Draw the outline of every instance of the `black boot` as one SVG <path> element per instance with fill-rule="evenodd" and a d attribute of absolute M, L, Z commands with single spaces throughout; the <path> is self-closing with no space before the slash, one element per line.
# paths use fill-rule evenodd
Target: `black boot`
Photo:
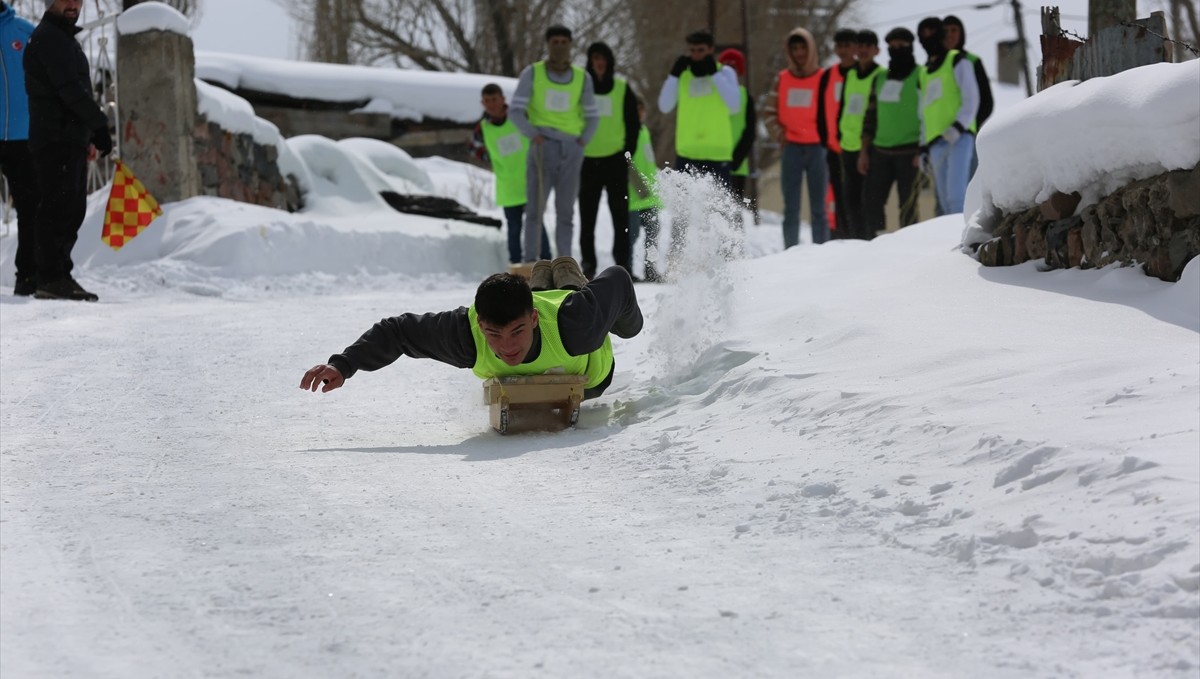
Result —
<path fill-rule="evenodd" d="M 34 295 L 37 299 L 57 299 L 94 302 L 98 300 L 98 296 L 84 289 L 71 276 L 39 285 Z"/>
<path fill-rule="evenodd" d="M 30 296 L 36 293 L 37 287 L 36 282 L 33 278 L 27 277 L 17 277 L 14 287 L 14 295 L 19 296 Z"/>

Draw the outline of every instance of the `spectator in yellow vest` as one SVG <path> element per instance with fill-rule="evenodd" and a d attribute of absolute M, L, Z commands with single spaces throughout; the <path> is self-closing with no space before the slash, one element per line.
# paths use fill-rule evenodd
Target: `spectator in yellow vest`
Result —
<path fill-rule="evenodd" d="M 886 74 L 877 78 L 871 94 L 862 133 L 863 148 L 859 155 L 858 171 L 866 176 L 865 203 L 866 237 L 870 239 L 886 229 L 885 206 L 892 184 L 896 183 L 900 206 L 900 226 L 907 226 L 918 221 L 920 126 L 918 113 L 920 72 L 915 60 L 913 48 L 915 37 L 907 28 L 897 27 L 888 33 L 885 40 L 889 50 L 889 65 Z"/>
<path fill-rule="evenodd" d="M 974 135 L 980 97 L 973 64 L 957 50 L 946 50 L 943 22 L 935 16 L 920 21 L 917 35 L 929 58 L 920 76 L 921 96 L 920 112 L 922 151 L 928 157 L 941 214 L 962 213 L 974 146 Z"/>
<path fill-rule="evenodd" d="M 740 112 L 740 97 L 736 74 L 733 69 L 721 66 L 716 60 L 713 35 L 706 31 L 696 31 L 686 37 L 688 54 L 679 56 L 662 86 L 658 100 L 659 110 L 666 114 L 676 111 L 675 149 L 676 155 L 674 167 L 678 171 L 712 176 L 721 187 L 729 187 L 734 144 L 730 117 Z M 672 225 L 671 253 L 681 252 L 685 243 L 685 222 L 676 218 Z"/>
<path fill-rule="evenodd" d="M 548 195 L 552 189 L 555 194 L 555 245 L 559 256 L 571 256 L 573 241 L 573 218 L 585 148 L 597 130 L 599 119 L 592 79 L 584 69 L 571 63 L 572 33 L 567 27 L 555 25 L 545 32 L 548 57 L 522 69 L 509 112 L 510 119 L 531 142 L 527 167 L 527 198 L 523 254 L 527 263 L 534 261 Z"/>
<path fill-rule="evenodd" d="M 990 81 L 980 56 L 965 49 L 966 30 L 961 20 L 953 15 L 948 15 L 943 20 L 943 27 L 945 34 L 945 42 L 947 50 L 954 49 L 958 50 L 973 63 L 980 97 L 979 107 L 976 119 L 976 133 L 990 116 L 994 107 L 994 101 L 990 85 Z M 977 151 L 973 148 L 970 177 L 974 176 L 978 163 Z"/>
<path fill-rule="evenodd" d="M 830 238 L 840 239 L 846 237 L 846 231 L 840 226 L 846 212 L 843 193 L 841 149 L 838 139 L 837 124 L 841 106 L 845 77 L 856 64 L 855 42 L 858 32 L 852 29 L 839 29 L 834 36 L 834 51 L 838 63 L 826 69 L 820 86 L 826 93 L 821 103 L 824 108 L 823 114 L 827 122 L 826 158 L 830 185 L 834 199 Z"/>
<path fill-rule="evenodd" d="M 865 215 L 865 174 L 859 170 L 858 163 L 860 153 L 863 148 L 862 131 L 871 92 L 874 88 L 876 78 L 882 74 L 882 69 L 874 60 L 879 53 L 878 36 L 871 30 L 861 30 L 856 37 L 857 64 L 846 77 L 838 124 L 842 163 L 843 197 L 846 212 L 838 217 L 839 228 L 844 231 L 843 238 L 868 239 Z"/>
<path fill-rule="evenodd" d="M 688 53 L 679 57 L 664 82 L 659 95 L 659 108 L 665 115 L 676 110 L 675 169 L 714 175 L 725 187 L 729 185 L 734 143 L 728 117 L 741 111 L 736 73 L 731 69 L 721 67 L 715 59 L 713 35 L 705 31 L 696 31 L 686 37 Z"/>
<path fill-rule="evenodd" d="M 581 221 L 580 243 L 582 272 L 590 279 L 596 273 L 595 229 L 601 191 L 606 193 L 613 226 L 613 241 L 612 254 L 615 264 L 632 273 L 628 226 L 627 165 L 626 156 L 635 152 L 638 132 L 637 99 L 627 80 L 615 73 L 616 63 L 612 50 L 602 41 L 589 46 L 587 52 L 587 70 L 593 82 L 599 121 L 596 133 L 585 148 L 579 190 L 579 202 Z"/>
<path fill-rule="evenodd" d="M 629 170 L 628 194 L 629 198 L 629 238 L 631 254 L 641 232 L 645 231 L 645 264 L 643 280 L 654 283 L 663 280 L 658 272 L 659 253 L 657 243 L 659 228 L 658 213 L 663 204 L 655 191 L 658 169 L 648 127 L 639 122 L 640 127 L 636 147 Z M 639 121 L 644 120 L 645 104 L 641 100 L 637 104 Z"/>
<path fill-rule="evenodd" d="M 526 206 L 526 165 L 529 141 L 508 118 L 508 108 L 503 91 L 498 84 L 488 83 L 482 91 L 483 116 L 475 126 L 470 144 L 473 156 L 483 165 L 493 171 L 494 176 L 496 205 L 503 209 L 508 229 L 507 240 L 510 264 L 521 264 L 524 260 L 522 253 L 522 231 Z M 543 226 L 541 241 L 541 259 L 551 259 L 550 248 L 547 234 Z"/>

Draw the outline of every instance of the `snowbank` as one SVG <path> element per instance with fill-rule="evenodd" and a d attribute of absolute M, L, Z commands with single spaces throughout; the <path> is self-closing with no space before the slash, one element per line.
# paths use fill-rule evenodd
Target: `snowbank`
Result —
<path fill-rule="evenodd" d="M 1045 201 L 1056 192 L 1083 194 L 1080 210 L 1132 181 L 1147 178 L 1166 171 L 1191 168 L 1200 163 L 1200 60 L 1176 64 L 1165 63 L 1137 68 L 1110 77 L 1060 83 L 996 113 L 981 131 L 977 142 L 980 166 L 967 195 L 966 215 L 972 216 L 972 225 L 989 234 L 1003 213 L 1023 210 Z"/>
<path fill-rule="evenodd" d="M 364 111 L 389 113 L 397 119 L 419 121 L 430 118 L 466 123 L 474 122 L 480 117 L 479 93 L 487 83 L 497 83 L 510 97 L 515 89 L 516 79 L 490 75 L 435 72 L 300 62 L 200 51 L 196 53 L 196 76 L 231 89 L 241 89 L 330 102 L 368 101 Z"/>

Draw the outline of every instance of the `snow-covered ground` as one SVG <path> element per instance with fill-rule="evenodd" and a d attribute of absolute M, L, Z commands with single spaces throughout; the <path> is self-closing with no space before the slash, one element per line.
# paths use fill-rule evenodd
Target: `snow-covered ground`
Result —
<path fill-rule="evenodd" d="M 384 316 L 467 305 L 479 280 L 506 264 L 503 233 L 490 228 L 394 213 L 378 203 L 378 190 L 408 187 L 450 196 L 497 217 L 485 172 L 443 159 L 413 160 L 375 144 L 304 137 L 285 142 L 307 173 L 308 207 L 296 215 L 204 197 L 164 206 L 165 215 L 118 253 L 99 242 L 104 195 L 95 195 L 75 253 L 79 280 L 102 297 L 97 305 L 12 297 L 14 232 L 0 234 L 0 676 L 10 677 L 1196 677 L 1200 659 L 1200 259 L 1173 285 L 1128 269 L 1039 272 L 1034 264 L 988 270 L 960 252 L 962 215 L 928 221 L 869 242 L 835 242 L 783 251 L 777 215 L 745 228 L 744 258 L 728 262 L 732 211 L 700 183 L 674 174 L 662 180 L 668 206 L 692 231 L 669 284 L 637 286 L 647 325 L 635 339 L 615 341 L 617 375 L 606 395 L 586 404 L 576 430 L 502 438 L 489 429 L 477 378 L 432 361 L 404 359 L 328 395 L 300 391 L 300 376 Z M 235 101 L 211 92 L 210 110 L 270 138 Z M 602 207 L 597 243 L 602 265 L 611 263 L 611 220 Z"/>
<path fill-rule="evenodd" d="M 496 230 L 399 215 L 284 214 L 214 199 L 180 202 L 122 253 L 105 252 L 93 213 L 81 238 L 79 279 L 102 296 L 99 305 L 0 297 L 0 459 L 3 469 L 0 673 L 6 676 L 484 676 L 1193 677 L 1200 664 L 1200 424 L 1200 264 L 1173 286 L 1128 269 L 1040 273 L 1031 265 L 989 271 L 956 251 L 962 217 L 941 218 L 868 242 L 834 242 L 711 267 L 671 285 L 638 286 L 648 325 L 639 337 L 616 343 L 617 378 L 606 396 L 586 405 L 579 428 L 565 433 L 501 437 L 489 431 L 477 381 L 466 371 L 409 358 L 326 396 L 297 390 L 300 375 L 383 316 L 467 304 L 480 277 L 503 266 L 503 244 Z M 749 228 L 751 243 L 777 243 L 778 224 Z M 12 238 L 2 238 L 0 275 L 11 277 Z"/>

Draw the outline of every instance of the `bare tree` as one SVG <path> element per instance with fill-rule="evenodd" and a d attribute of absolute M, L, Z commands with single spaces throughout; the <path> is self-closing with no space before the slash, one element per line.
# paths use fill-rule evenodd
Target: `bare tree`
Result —
<path fill-rule="evenodd" d="M 304 29 L 306 55 L 317 60 L 333 61 L 324 46 L 331 43 L 348 45 L 337 53 L 342 63 L 385 64 L 428 70 L 486 73 L 515 77 L 524 66 L 542 57 L 544 46 L 544 29 L 559 22 L 572 28 L 578 44 L 590 39 L 611 39 L 621 32 L 612 28 L 627 24 L 626 0 L 278 0 Z"/>

